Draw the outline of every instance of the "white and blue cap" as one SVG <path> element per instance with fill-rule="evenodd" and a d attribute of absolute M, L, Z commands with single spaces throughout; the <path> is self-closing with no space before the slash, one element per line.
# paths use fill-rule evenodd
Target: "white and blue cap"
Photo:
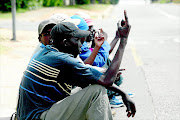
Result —
<path fill-rule="evenodd" d="M 80 20 L 78 19 L 73 19 L 67 15 L 62 13 L 58 13 L 53 15 L 49 18 L 51 19 L 57 22 L 57 23 L 66 22 L 70 22 L 76 25 L 80 24 Z"/>

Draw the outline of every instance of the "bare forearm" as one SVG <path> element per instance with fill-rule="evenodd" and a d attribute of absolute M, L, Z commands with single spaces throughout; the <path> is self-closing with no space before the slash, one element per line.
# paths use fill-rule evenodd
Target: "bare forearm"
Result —
<path fill-rule="evenodd" d="M 121 87 L 119 87 L 115 84 L 113 82 L 112 86 L 110 86 L 106 87 L 106 88 L 115 92 L 116 93 L 117 93 L 123 97 L 128 95 L 123 91 L 119 88 Z"/>
<path fill-rule="evenodd" d="M 89 64 L 92 65 L 96 57 L 96 55 L 97 55 L 100 48 L 101 47 L 96 47 L 96 45 L 90 56 L 86 59 L 84 61 L 85 64 Z"/>
<path fill-rule="evenodd" d="M 119 46 L 113 60 L 112 61 L 112 62 L 104 75 L 101 80 L 101 82 L 105 84 L 107 86 L 112 85 L 116 77 L 117 72 L 118 72 L 122 59 L 124 51 L 126 44 L 122 44 L 122 43 L 123 42 L 119 43 Z M 122 40 L 125 38 L 120 39 Z"/>

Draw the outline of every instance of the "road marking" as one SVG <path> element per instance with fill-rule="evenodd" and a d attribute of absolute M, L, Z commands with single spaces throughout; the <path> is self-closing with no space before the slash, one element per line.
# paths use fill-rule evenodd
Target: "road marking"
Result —
<path fill-rule="evenodd" d="M 159 8 L 155 8 L 158 9 L 160 13 L 167 17 L 175 20 L 179 20 L 180 18 L 180 17 L 168 14 L 169 13 L 165 12 Z"/>
<path fill-rule="evenodd" d="M 132 45 L 131 44 L 130 48 L 135 61 L 137 67 L 138 66 L 142 66 L 143 64 L 142 60 L 141 60 L 140 56 L 137 55 L 136 48 Z"/>

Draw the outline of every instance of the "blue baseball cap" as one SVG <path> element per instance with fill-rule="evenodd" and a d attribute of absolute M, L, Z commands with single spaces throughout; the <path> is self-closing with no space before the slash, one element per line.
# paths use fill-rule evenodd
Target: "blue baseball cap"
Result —
<path fill-rule="evenodd" d="M 89 29 L 88 25 L 84 19 L 78 15 L 74 15 L 70 17 L 73 19 L 80 19 L 80 23 L 77 25 L 80 30 L 88 30 Z"/>

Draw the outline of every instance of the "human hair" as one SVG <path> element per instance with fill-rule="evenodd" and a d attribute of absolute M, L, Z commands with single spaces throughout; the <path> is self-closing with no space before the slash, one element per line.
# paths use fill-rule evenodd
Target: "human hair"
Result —
<path fill-rule="evenodd" d="M 41 34 L 46 32 L 48 29 L 52 29 L 55 25 L 56 24 L 49 24 L 47 25 L 46 25 L 41 33 Z"/>
<path fill-rule="evenodd" d="M 42 37 L 42 33 L 45 33 L 48 29 L 52 29 L 55 25 L 56 24 L 49 24 L 47 25 L 46 25 L 41 33 L 40 35 L 39 33 L 38 39 L 40 43 L 41 41 L 40 37 L 41 38 Z"/>
<path fill-rule="evenodd" d="M 40 39 L 42 35 L 40 33 L 38 37 L 39 42 L 41 42 L 41 39 Z"/>

